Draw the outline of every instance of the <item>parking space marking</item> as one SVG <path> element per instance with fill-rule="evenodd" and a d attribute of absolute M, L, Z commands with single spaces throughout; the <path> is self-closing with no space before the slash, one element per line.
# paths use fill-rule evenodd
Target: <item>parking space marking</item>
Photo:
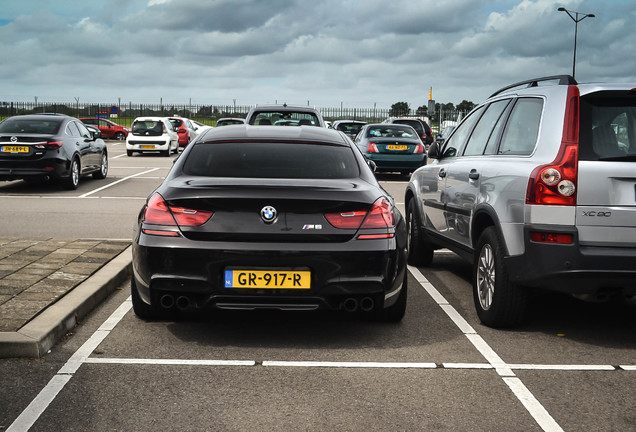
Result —
<path fill-rule="evenodd" d="M 261 365 L 268 367 L 313 367 L 358 368 L 423 368 L 434 369 L 438 366 L 434 363 L 382 362 L 340 362 L 318 361 L 263 361 Z"/>
<path fill-rule="evenodd" d="M 547 411 L 521 381 L 518 377 L 503 377 L 504 381 L 543 430 L 549 432 L 563 432 L 563 430 Z"/>
<path fill-rule="evenodd" d="M 554 432 L 563 431 L 563 430 L 547 411 L 514 373 L 510 367 L 499 356 L 485 341 L 468 323 L 432 285 L 427 280 L 416 267 L 409 266 L 409 270 L 429 294 L 433 293 L 432 297 L 464 334 L 473 345 L 495 369 L 517 398 L 544 431 Z"/>
<path fill-rule="evenodd" d="M 79 196 L 79 198 L 84 198 L 100 191 L 108 188 L 125 181 L 148 173 L 153 172 L 160 169 L 161 168 L 152 168 L 152 169 L 139 173 L 125 177 L 119 180 L 109 184 L 96 189 L 92 191 Z"/>
<path fill-rule="evenodd" d="M 67 362 L 56 374 L 36 397 L 25 409 L 11 425 L 6 432 L 21 432 L 29 430 L 59 393 L 71 379 L 76 371 L 86 360 L 90 355 L 110 333 L 110 332 L 132 307 L 132 301 L 130 297 L 120 305 L 93 335 L 71 356 Z"/>
<path fill-rule="evenodd" d="M 152 365 L 176 365 L 199 366 L 255 366 L 257 361 L 249 360 L 198 360 L 176 359 L 138 359 L 98 358 L 87 358 L 84 363 L 101 364 L 119 364 Z"/>

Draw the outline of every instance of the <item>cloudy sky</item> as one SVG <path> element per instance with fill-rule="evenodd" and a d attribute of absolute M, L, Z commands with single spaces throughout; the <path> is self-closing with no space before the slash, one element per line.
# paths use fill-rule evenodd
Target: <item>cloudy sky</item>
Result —
<path fill-rule="evenodd" d="M 388 108 L 397 101 L 407 101 L 413 109 L 426 104 L 430 87 L 437 102 L 483 101 L 493 90 L 524 79 L 572 72 L 574 22 L 557 7 L 597 15 L 579 23 L 576 76 L 579 81 L 636 82 L 636 0 L 171 0 L 1 0 L 0 17 L 0 101 L 31 101 L 70 102 L 78 98 L 82 102 L 163 103 L 224 104 L 288 103 L 329 107 L 369 107 Z"/>

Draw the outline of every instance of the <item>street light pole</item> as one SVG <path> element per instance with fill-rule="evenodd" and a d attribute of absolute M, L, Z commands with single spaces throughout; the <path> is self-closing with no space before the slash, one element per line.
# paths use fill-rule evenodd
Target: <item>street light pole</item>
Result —
<path fill-rule="evenodd" d="M 575 77 L 576 57 L 577 45 L 578 23 L 584 19 L 588 17 L 592 18 L 596 16 L 593 14 L 587 14 L 579 12 L 573 11 L 568 10 L 560 6 L 557 10 L 559 11 L 566 12 L 569 17 L 575 22 L 574 50 L 572 76 L 574 79 Z"/>

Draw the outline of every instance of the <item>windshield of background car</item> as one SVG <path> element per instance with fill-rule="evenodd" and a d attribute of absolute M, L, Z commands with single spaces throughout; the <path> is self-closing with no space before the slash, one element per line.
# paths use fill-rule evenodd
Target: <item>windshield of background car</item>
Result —
<path fill-rule="evenodd" d="M 283 178 L 306 179 L 342 179 L 359 177 L 360 173 L 358 165 L 352 149 L 348 147 L 325 144 L 252 142 L 243 143 L 238 142 L 230 143 L 202 143 L 194 146 L 188 155 L 183 168 L 185 174 L 195 176 L 244 178 Z"/>
<path fill-rule="evenodd" d="M 183 122 L 182 120 L 178 119 L 169 119 L 170 123 L 174 126 L 172 127 L 178 127 L 182 126 Z"/>
<path fill-rule="evenodd" d="M 401 119 L 399 119 L 394 121 L 394 123 L 401 124 L 405 124 L 410 126 L 416 130 L 420 135 L 424 134 L 424 129 L 422 125 L 419 121 L 415 120 Z"/>
<path fill-rule="evenodd" d="M 53 135 L 57 134 L 62 122 L 61 120 L 47 120 L 8 118 L 0 124 L 0 133 L 9 133 L 7 134 L 18 133 L 45 134 Z"/>
<path fill-rule="evenodd" d="M 244 122 L 240 120 L 224 120 L 217 122 L 216 126 L 222 126 L 237 125 L 244 124 Z"/>
<path fill-rule="evenodd" d="M 580 135 L 580 160 L 610 160 L 636 156 L 636 96 L 622 92 L 616 92 L 606 91 L 597 93 L 581 98 Z"/>
<path fill-rule="evenodd" d="M 250 119 L 250 124 L 255 125 L 271 125 L 294 126 L 300 126 L 304 125 L 315 126 L 320 126 L 320 122 L 315 114 L 306 112 L 279 112 L 270 111 L 266 112 L 256 112 L 254 116 Z"/>
<path fill-rule="evenodd" d="M 357 135 L 360 131 L 364 125 L 359 123 L 339 123 L 337 127 L 337 130 L 341 131 L 349 135 Z"/>
<path fill-rule="evenodd" d="M 145 120 L 141 121 L 135 121 L 132 126 L 132 132 L 134 135 L 155 136 L 161 136 L 164 131 L 164 124 L 160 121 Z"/>
<path fill-rule="evenodd" d="M 380 126 L 376 126 L 368 128 L 366 136 L 370 138 L 404 138 L 415 139 L 419 138 L 414 129 L 410 127 L 406 126 L 393 125 Z"/>

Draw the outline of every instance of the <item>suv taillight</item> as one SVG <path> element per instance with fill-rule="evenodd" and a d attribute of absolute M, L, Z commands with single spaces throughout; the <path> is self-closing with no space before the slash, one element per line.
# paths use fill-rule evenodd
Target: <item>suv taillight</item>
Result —
<path fill-rule="evenodd" d="M 532 204 L 564 205 L 571 206 L 576 205 L 576 192 L 578 165 L 579 115 L 579 103 L 580 95 L 578 87 L 571 84 L 568 88 L 564 121 L 564 126 L 560 150 L 555 160 L 550 164 L 540 166 L 534 169 L 529 180 L 526 198 L 526 204 Z"/>

